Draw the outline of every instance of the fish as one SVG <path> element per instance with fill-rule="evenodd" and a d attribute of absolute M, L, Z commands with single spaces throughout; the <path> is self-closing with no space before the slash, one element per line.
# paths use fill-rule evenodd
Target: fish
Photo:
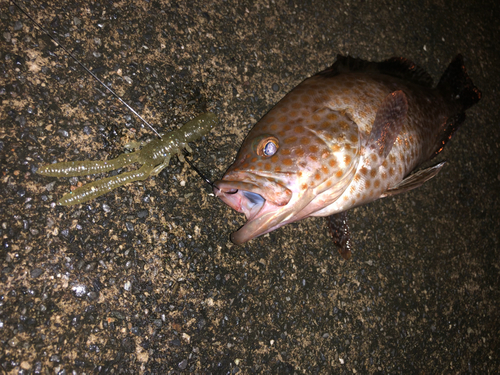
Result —
<path fill-rule="evenodd" d="M 358 206 L 415 189 L 438 174 L 445 162 L 415 172 L 420 165 L 439 154 L 465 119 L 465 111 L 480 100 L 482 95 L 467 73 L 462 55 L 456 55 L 434 88 L 430 74 L 404 57 L 395 57 L 379 62 L 371 62 L 348 56 L 337 55 L 335 64 L 303 81 L 274 106 L 251 130 L 243 142 L 234 162 L 220 180 L 214 182 L 214 194 L 234 210 L 245 215 L 247 220 L 242 227 L 231 235 L 232 242 L 239 245 L 291 223 L 313 216 L 325 217 L 336 248 L 344 259 L 351 259 L 352 251 L 347 211 Z"/>

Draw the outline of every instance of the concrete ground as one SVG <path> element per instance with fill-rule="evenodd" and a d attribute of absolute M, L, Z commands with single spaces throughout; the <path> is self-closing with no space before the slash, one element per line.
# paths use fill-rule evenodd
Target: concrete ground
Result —
<path fill-rule="evenodd" d="M 243 224 L 245 218 L 220 202 L 190 168 L 176 159 L 157 177 L 123 187 L 86 204 L 63 208 L 53 203 L 74 185 L 85 183 L 87 178 L 48 178 L 36 174 L 37 167 L 55 161 L 112 158 L 122 153 L 127 142 L 150 139 L 153 134 L 91 79 L 9 2 L 0 3 L 0 103 L 0 237 L 0 367 L 4 373 L 28 374 L 139 373 L 241 373 L 406 373 L 498 373 L 500 369 L 499 232 L 500 154 L 499 150 L 500 2 L 474 2 L 243 1 L 179 2 L 147 1 L 98 2 L 49 0 L 42 2 L 22 2 L 32 16 L 52 32 L 92 70 L 159 128 L 167 132 L 208 109 L 218 114 L 222 123 L 202 140 L 193 144 L 195 163 L 213 179 L 220 178 L 232 162 L 246 133 L 275 103 L 302 80 L 332 64 L 338 52 L 377 62 L 392 56 L 404 56 L 427 70 L 436 82 L 456 53 L 462 53 L 470 76 L 483 93 L 483 99 L 469 111 L 467 120 L 438 159 L 449 162 L 438 176 L 419 189 L 352 210 L 350 217 L 354 255 L 346 262 L 334 251 L 323 218 L 306 219 L 240 246 L 232 245 L 228 236 Z"/>

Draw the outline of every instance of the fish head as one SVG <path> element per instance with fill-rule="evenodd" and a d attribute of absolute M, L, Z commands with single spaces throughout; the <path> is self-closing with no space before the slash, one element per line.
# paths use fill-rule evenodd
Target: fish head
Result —
<path fill-rule="evenodd" d="M 245 214 L 247 221 L 238 231 L 232 234 L 231 239 L 235 244 L 240 244 L 276 229 L 284 225 L 307 217 L 335 201 L 347 187 L 356 169 L 360 145 L 357 125 L 344 115 L 326 108 L 317 108 L 303 107 L 299 110 L 293 110 L 293 96 L 291 102 L 286 97 L 256 124 L 245 139 L 233 165 L 229 168 L 221 180 L 215 182 L 214 194 L 235 210 Z"/>

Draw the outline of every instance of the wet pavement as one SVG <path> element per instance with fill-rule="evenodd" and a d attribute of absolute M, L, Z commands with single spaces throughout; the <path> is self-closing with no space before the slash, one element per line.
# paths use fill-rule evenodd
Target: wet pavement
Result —
<path fill-rule="evenodd" d="M 90 68 L 162 131 L 172 130 L 208 109 L 218 114 L 222 123 L 203 139 L 193 144 L 195 163 L 213 179 L 220 178 L 232 161 L 246 133 L 275 103 L 302 80 L 334 63 L 337 52 L 375 61 L 402 55 L 426 69 L 436 82 L 456 53 L 462 53 L 470 76 L 483 93 L 483 99 L 468 111 L 467 121 L 437 159 L 449 162 L 438 176 L 419 189 L 352 210 L 350 217 L 354 254 L 347 262 L 333 249 L 323 218 L 305 219 L 238 247 L 228 240 L 245 218 L 217 200 L 194 172 L 175 158 L 159 176 L 126 186 L 86 204 L 65 208 L 53 203 L 74 186 L 94 178 L 50 178 L 36 175 L 38 166 L 55 161 L 115 158 L 129 141 L 148 140 L 153 135 L 39 31 L 12 4 L 0 3 L 0 102 L 0 161 L 1 165 L 0 232 L 3 241 L 0 253 L 0 367 L 5 374 L 134 373 L 308 373 L 498 373 L 500 336 L 499 247 L 500 140 L 499 136 L 500 4 L 495 1 L 459 4 L 408 2 L 397 6 L 389 2 L 223 2 L 64 2 L 49 1 L 23 3 L 27 10 Z"/>

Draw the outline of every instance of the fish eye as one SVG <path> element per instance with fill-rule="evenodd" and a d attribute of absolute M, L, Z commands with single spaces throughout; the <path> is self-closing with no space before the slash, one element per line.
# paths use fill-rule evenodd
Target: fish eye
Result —
<path fill-rule="evenodd" d="M 258 155 L 260 156 L 269 157 L 275 155 L 279 148 L 279 140 L 274 137 L 265 137 L 267 138 L 261 140 L 258 145 L 256 150 Z"/>

